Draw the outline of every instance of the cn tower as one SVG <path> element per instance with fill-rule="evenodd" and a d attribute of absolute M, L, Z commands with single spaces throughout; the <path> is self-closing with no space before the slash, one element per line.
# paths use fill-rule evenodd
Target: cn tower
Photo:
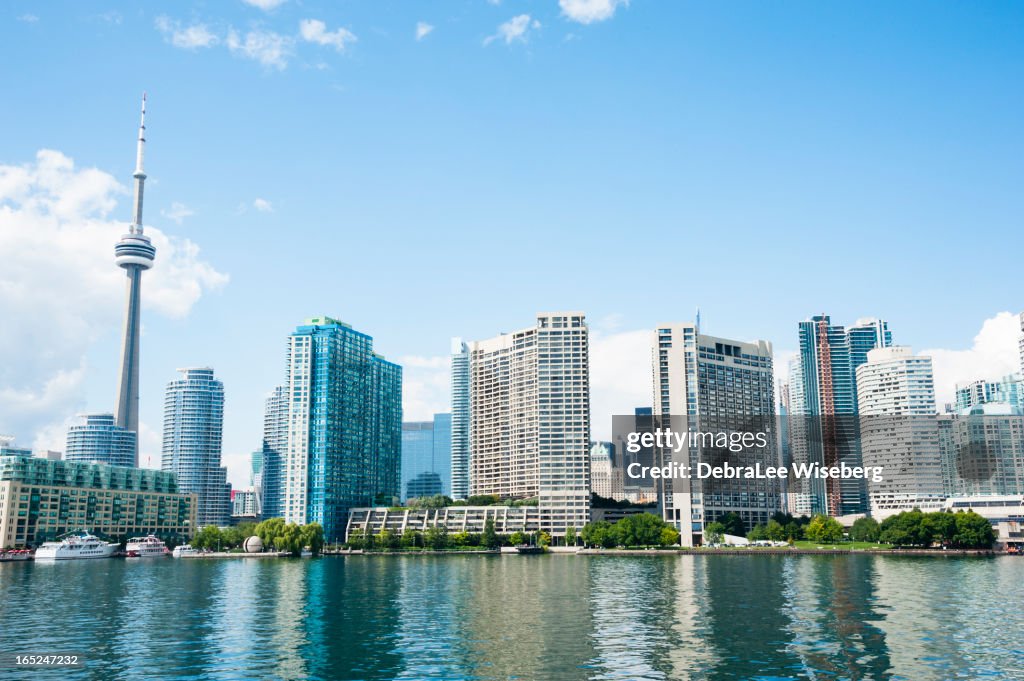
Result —
<path fill-rule="evenodd" d="M 134 173 L 134 199 L 132 221 L 129 230 L 115 246 L 115 260 L 117 265 L 125 270 L 127 278 L 127 294 L 121 364 L 115 412 L 116 425 L 133 433 L 138 433 L 141 282 L 142 272 L 152 267 L 156 250 L 148 237 L 143 234 L 143 200 L 146 175 L 144 171 L 145 115 L 146 97 L 143 93 L 141 119 L 138 133 L 136 167 Z"/>

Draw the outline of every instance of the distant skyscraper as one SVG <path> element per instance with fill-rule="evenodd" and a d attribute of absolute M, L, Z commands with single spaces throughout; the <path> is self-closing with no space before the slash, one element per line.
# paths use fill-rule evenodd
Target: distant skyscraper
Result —
<path fill-rule="evenodd" d="M 282 468 L 283 516 L 288 523 L 320 522 L 328 541 L 342 540 L 348 509 L 381 503 L 390 505 L 399 497 L 401 437 L 401 367 L 373 353 L 372 337 L 352 329 L 349 325 L 327 317 L 316 317 L 299 326 L 289 337 L 286 394 L 289 400 L 287 449 Z"/>
<path fill-rule="evenodd" d="M 1022 334 L 1019 340 L 1020 368 L 1020 375 L 1024 378 L 1024 312 L 1020 312 L 1020 325 Z"/>
<path fill-rule="evenodd" d="M 457 500 L 468 498 L 470 486 L 470 390 L 469 353 L 467 344 L 457 337 L 452 342 L 451 371 L 451 397 L 452 401 L 451 422 L 451 497 Z"/>
<path fill-rule="evenodd" d="M 213 368 L 204 367 L 179 369 L 181 377 L 168 383 L 165 395 L 162 458 L 162 470 L 176 473 L 180 492 L 197 494 L 197 526 L 202 527 L 209 525 L 227 526 L 231 514 L 230 491 L 226 486 L 226 469 L 221 466 L 221 456 L 224 404 L 224 390 L 222 382 L 215 378 Z"/>
<path fill-rule="evenodd" d="M 800 359 L 790 373 L 792 417 L 790 421 L 792 452 L 795 463 L 819 463 L 830 467 L 844 462 L 849 466 L 859 466 L 861 457 L 858 440 L 856 368 L 865 362 L 870 349 L 891 346 L 891 334 L 885 321 L 870 319 L 859 320 L 849 329 L 832 324 L 828 315 L 818 315 L 799 324 Z M 797 506 L 807 506 L 811 512 L 839 515 L 864 512 L 867 506 L 866 487 L 862 479 L 793 480 L 789 490 Z M 800 395 L 793 394 L 796 389 L 801 391 Z"/>
<path fill-rule="evenodd" d="M 282 471 L 288 444 L 289 395 L 285 386 L 276 386 L 265 401 L 265 405 L 262 446 L 260 451 L 262 464 L 260 507 L 262 517 L 267 518 L 283 517 L 283 480 Z"/>
<path fill-rule="evenodd" d="M 882 480 L 878 482 L 870 478 L 867 482 L 871 514 L 876 514 L 936 505 L 941 502 L 943 493 L 940 440 L 931 358 L 924 356 L 914 356 L 908 347 L 884 347 L 867 352 L 867 361 L 856 369 L 862 458 L 864 466 L 882 468 Z"/>
<path fill-rule="evenodd" d="M 66 461 L 80 463 L 99 463 L 117 466 L 133 467 L 137 465 L 137 434 L 117 425 L 113 414 L 86 414 L 81 416 L 83 423 L 69 427 L 67 435 L 65 457 Z"/>
<path fill-rule="evenodd" d="M 734 466 L 779 466 L 775 427 L 773 363 L 771 344 L 766 341 L 744 342 L 701 334 L 697 323 L 662 325 L 652 335 L 652 355 L 655 380 L 653 413 L 660 427 L 671 426 L 673 431 L 727 432 L 734 431 L 769 434 L 767 446 L 726 453 L 715 449 L 685 448 L 677 453 L 665 452 L 664 464 L 672 461 L 691 466 L 695 473 L 699 462 L 721 465 L 725 461 Z M 679 529 L 683 546 L 693 546 L 701 537 L 704 525 L 732 512 L 738 513 L 749 526 L 767 522 L 771 515 L 781 509 L 781 490 L 777 480 L 757 479 L 703 480 L 659 479 L 659 498 L 664 519 Z"/>
<path fill-rule="evenodd" d="M 1010 374 L 997 381 L 976 380 L 970 383 L 956 386 L 956 411 L 961 414 L 975 406 L 994 402 L 1005 403 L 1016 409 L 1024 409 L 1024 381 L 1019 374 Z"/>
<path fill-rule="evenodd" d="M 115 413 L 115 422 L 117 426 L 133 433 L 138 433 L 140 336 L 141 316 L 141 273 L 152 267 L 155 256 L 155 249 L 143 231 L 143 198 L 146 175 L 144 171 L 145 119 L 145 95 L 143 95 L 142 112 L 137 143 L 133 213 L 129 233 L 124 235 L 115 247 L 116 264 L 127 272 L 127 293 L 121 364 Z M 136 453 L 130 465 L 138 465 Z"/>
<path fill-rule="evenodd" d="M 440 494 L 451 495 L 451 483 L 452 419 L 451 414 L 435 414 L 433 421 L 419 422 L 407 422 L 402 424 L 402 472 L 401 493 L 403 501 L 411 498 Z"/>
<path fill-rule="evenodd" d="M 589 520 L 589 468 L 590 426 L 588 329 L 582 312 L 539 313 L 535 326 L 470 344 L 471 494 L 494 494 L 504 498 L 539 498 L 540 528 L 554 535 L 563 535 L 567 527 L 582 528 Z"/>
<path fill-rule="evenodd" d="M 617 464 L 616 447 L 613 442 L 594 442 L 590 452 L 591 491 L 601 497 L 618 501 L 625 499 L 624 480 L 623 468 Z"/>

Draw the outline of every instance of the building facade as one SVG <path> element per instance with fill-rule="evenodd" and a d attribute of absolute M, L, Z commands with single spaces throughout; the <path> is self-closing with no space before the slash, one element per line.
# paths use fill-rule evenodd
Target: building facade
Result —
<path fill-rule="evenodd" d="M 179 489 L 185 493 L 194 493 L 197 497 L 197 523 L 200 528 L 208 525 L 227 526 L 231 515 L 230 488 L 227 483 L 227 471 L 221 464 L 224 403 L 224 388 L 222 382 L 215 378 L 213 368 L 203 367 L 178 369 L 181 377 L 168 383 L 165 394 L 161 469 L 177 474 Z"/>
<path fill-rule="evenodd" d="M 956 386 L 956 402 L 955 409 L 957 413 L 962 413 L 976 406 L 996 402 L 1005 403 L 1016 409 L 1024 409 L 1024 381 L 1021 374 L 1010 374 L 997 381 L 976 380 L 970 383 Z"/>
<path fill-rule="evenodd" d="M 513 499 L 538 498 L 542 529 L 553 535 L 563 535 L 567 527 L 579 529 L 589 522 L 590 494 L 589 450 L 590 446 L 589 355 L 588 329 L 582 312 L 539 313 L 535 326 L 470 344 L 470 495 L 491 494 Z"/>
<path fill-rule="evenodd" d="M 352 532 L 363 531 L 377 536 L 385 528 L 399 535 L 410 529 L 423 532 L 433 527 L 446 527 L 449 533 L 464 532 L 478 534 L 483 532 L 488 520 L 493 521 L 495 532 L 500 535 L 508 535 L 515 532 L 532 533 L 542 529 L 540 510 L 535 506 L 456 506 L 434 509 L 408 509 L 392 510 L 386 507 L 354 508 L 349 515 L 344 540 L 348 540 Z"/>
<path fill-rule="evenodd" d="M 469 495 L 470 483 L 470 393 L 469 352 L 468 345 L 459 338 L 452 339 L 451 357 L 451 497 L 456 500 L 466 499 Z"/>
<path fill-rule="evenodd" d="M 316 317 L 299 326 L 289 337 L 285 388 L 287 437 L 281 471 L 282 504 L 281 514 L 288 523 L 321 523 L 327 541 L 337 541 L 343 537 L 348 509 L 378 503 L 394 503 L 399 498 L 401 441 L 401 368 L 373 353 L 372 338 L 330 317 Z"/>
<path fill-rule="evenodd" d="M 930 507 L 940 503 L 943 497 L 941 450 L 938 417 L 936 413 L 934 384 L 931 357 L 914 356 L 910 348 L 898 346 L 874 349 L 867 353 L 867 361 L 856 369 L 862 459 L 864 466 L 881 468 L 882 480 L 867 479 L 871 515 L 880 515 L 893 511 Z"/>
<path fill-rule="evenodd" d="M 118 425 L 113 414 L 81 414 L 82 423 L 70 427 L 67 434 L 65 453 L 65 459 L 70 462 L 81 463 L 99 463 L 116 466 L 136 467 L 137 463 L 137 434 Z"/>
<path fill-rule="evenodd" d="M 0 548 L 35 546 L 72 531 L 89 530 L 112 541 L 123 541 L 132 536 L 154 534 L 166 540 L 184 542 L 190 538 L 196 528 L 195 495 L 179 493 L 174 473 L 137 468 L 59 461 L 23 456 L 0 456 Z"/>
<path fill-rule="evenodd" d="M 595 442 L 590 451 L 590 461 L 591 491 L 598 496 L 619 501 L 626 499 L 624 484 L 624 470 L 617 458 L 615 444 L 611 442 Z"/>
<path fill-rule="evenodd" d="M 677 451 L 661 451 L 659 464 L 664 465 L 674 461 L 695 471 L 700 462 L 718 465 L 727 462 L 732 466 L 780 465 L 777 445 L 772 350 L 768 341 L 743 342 L 702 334 L 696 323 L 660 325 L 652 335 L 652 356 L 654 380 L 654 415 L 656 425 L 678 432 L 765 432 L 767 446 L 746 448 L 738 452 L 723 451 L 709 447 L 687 446 Z M 658 479 L 659 503 L 664 520 L 680 530 L 682 545 L 691 546 L 701 542 L 704 524 L 718 520 L 727 513 L 737 512 L 749 526 L 767 522 L 771 515 L 781 508 L 781 490 L 778 480 L 757 479 L 701 480 L 693 478 Z"/>
<path fill-rule="evenodd" d="M 417 422 L 407 422 L 402 424 L 402 468 L 401 495 L 403 501 L 413 498 L 440 494 L 451 496 L 452 446 L 452 414 L 435 414 L 433 421 Z"/>
<path fill-rule="evenodd" d="M 262 444 L 260 451 L 261 467 L 260 504 L 262 517 L 267 518 L 283 517 L 283 467 L 288 445 L 289 394 L 284 386 L 276 386 L 265 400 Z"/>

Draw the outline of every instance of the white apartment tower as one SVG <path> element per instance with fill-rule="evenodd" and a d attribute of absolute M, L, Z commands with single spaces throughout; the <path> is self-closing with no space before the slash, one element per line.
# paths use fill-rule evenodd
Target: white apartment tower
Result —
<path fill-rule="evenodd" d="M 470 495 L 494 494 L 504 498 L 538 498 L 541 528 L 553 535 L 563 535 L 568 526 L 579 530 L 589 521 L 590 495 L 589 449 L 590 445 L 589 362 L 588 330 L 583 312 L 538 313 L 535 326 L 469 344 L 470 396 Z"/>
<path fill-rule="evenodd" d="M 736 452 L 725 452 L 696 448 L 662 454 L 663 465 L 672 460 L 683 465 L 695 466 L 699 461 L 719 465 L 727 461 L 732 466 L 780 466 L 777 444 L 771 343 L 762 340 L 743 342 L 701 334 L 698 324 L 679 323 L 660 326 L 652 335 L 652 359 L 654 379 L 654 414 L 660 427 L 671 427 L 673 431 L 728 432 L 766 432 L 769 446 Z M 763 479 L 705 480 L 676 478 L 659 480 L 659 501 L 664 519 L 680 529 L 682 546 L 691 546 L 700 541 L 704 524 L 715 521 L 730 512 L 737 512 L 749 526 L 767 521 L 782 506 L 779 481 Z"/>
<path fill-rule="evenodd" d="M 938 420 L 935 409 L 935 397 L 931 357 L 914 355 L 907 346 L 876 348 L 867 353 L 867 362 L 856 369 L 862 460 L 865 467 L 881 467 L 883 480 L 879 483 L 870 478 L 867 482 L 871 514 L 884 516 L 896 511 L 932 507 L 941 501 L 943 492 Z"/>

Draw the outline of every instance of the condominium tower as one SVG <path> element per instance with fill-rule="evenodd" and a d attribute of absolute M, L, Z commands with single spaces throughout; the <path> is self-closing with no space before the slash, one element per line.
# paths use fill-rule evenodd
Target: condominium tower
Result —
<path fill-rule="evenodd" d="M 115 415 L 108 413 L 79 415 L 83 422 L 69 427 L 67 434 L 65 450 L 65 460 L 70 462 L 85 463 L 94 463 L 133 467 L 137 466 L 137 434 L 117 425 Z"/>
<path fill-rule="evenodd" d="M 276 386 L 266 398 L 265 403 L 262 444 L 260 449 L 261 471 L 259 507 L 263 518 L 274 518 L 283 516 L 283 466 L 287 450 L 288 441 L 289 394 L 285 386 Z"/>
<path fill-rule="evenodd" d="M 937 507 L 943 497 L 941 457 L 938 419 L 935 409 L 935 393 L 931 357 L 914 356 L 910 348 L 898 346 L 874 349 L 867 353 L 867 361 L 856 369 L 862 461 L 865 467 L 881 469 L 881 480 L 877 481 L 872 477 L 867 480 L 870 511 L 875 516 L 915 508 Z"/>
<path fill-rule="evenodd" d="M 451 495 L 452 414 L 435 414 L 432 421 L 412 422 L 402 423 L 402 456 L 400 493 L 403 500 L 419 497 L 439 495 Z"/>
<path fill-rule="evenodd" d="M 701 334 L 697 323 L 678 323 L 659 326 L 652 335 L 652 356 L 654 380 L 654 424 L 677 431 L 766 433 L 767 446 L 749 447 L 738 452 L 702 447 L 685 447 L 678 451 L 662 451 L 659 466 L 674 462 L 691 467 L 694 473 L 701 462 L 717 466 L 727 462 L 733 466 L 779 466 L 774 405 L 774 381 L 771 343 L 761 340 L 745 342 Z M 777 480 L 759 479 L 702 480 L 678 478 L 659 479 L 659 503 L 664 520 L 680 530 L 682 546 L 691 546 L 701 542 L 704 525 L 732 512 L 738 513 L 749 526 L 765 522 L 781 507 L 781 490 Z"/>
<path fill-rule="evenodd" d="M 567 527 L 579 529 L 589 522 L 590 494 L 589 454 L 590 442 L 589 361 L 588 330 L 583 312 L 538 313 L 535 326 L 470 344 L 470 435 L 471 441 L 470 494 L 493 494 L 505 498 L 538 498 L 541 528 L 553 535 L 563 535 Z"/>
<path fill-rule="evenodd" d="M 469 370 L 470 362 L 468 345 L 459 338 L 453 338 L 451 352 L 451 493 L 453 499 L 460 500 L 468 497 L 470 486 L 470 374 Z"/>
<path fill-rule="evenodd" d="M 282 468 L 283 516 L 288 523 L 321 523 L 327 541 L 342 540 L 348 510 L 353 507 L 395 503 L 399 497 L 401 437 L 401 367 L 374 354 L 372 337 L 330 317 L 314 317 L 301 325 L 289 336 L 285 390 L 288 399 L 287 442 Z"/>
<path fill-rule="evenodd" d="M 221 465 L 224 401 L 224 384 L 215 378 L 213 369 L 206 367 L 177 369 L 182 376 L 168 383 L 165 394 L 161 469 L 177 474 L 180 492 L 197 494 L 196 521 L 199 527 L 228 525 L 231 513 L 230 490 L 226 479 L 227 471 Z"/>

